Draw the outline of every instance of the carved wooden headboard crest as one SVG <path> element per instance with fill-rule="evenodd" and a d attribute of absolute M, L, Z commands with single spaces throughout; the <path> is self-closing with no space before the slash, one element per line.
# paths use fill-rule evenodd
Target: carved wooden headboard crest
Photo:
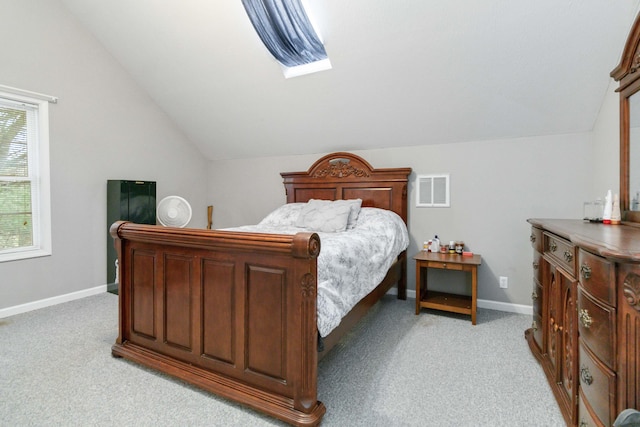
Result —
<path fill-rule="evenodd" d="M 297 202 L 305 202 L 312 198 L 333 200 L 362 198 L 364 207 L 375 207 L 392 210 L 400 215 L 407 222 L 407 189 L 408 177 L 411 172 L 411 168 L 397 168 L 375 169 L 364 159 L 354 154 L 345 152 L 337 152 L 325 156 L 317 160 L 306 172 L 286 172 L 282 173 L 288 203 Z"/>
<path fill-rule="evenodd" d="M 367 169 L 354 165 L 351 158 L 343 158 L 333 157 L 327 161 L 328 165 L 322 164 L 317 165 L 315 169 L 312 167 L 313 172 L 310 173 L 314 178 L 327 176 L 343 178 L 344 177 L 348 177 L 352 175 L 358 177 L 366 177 L 370 176 L 369 171 L 373 168 L 367 163 Z"/>

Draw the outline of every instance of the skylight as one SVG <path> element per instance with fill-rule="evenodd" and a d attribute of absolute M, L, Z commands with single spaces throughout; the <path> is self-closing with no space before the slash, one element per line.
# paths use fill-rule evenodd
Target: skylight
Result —
<path fill-rule="evenodd" d="M 331 65 L 323 44 L 308 16 L 300 0 L 242 0 L 245 9 L 255 29 L 265 46 L 277 61 L 282 65 L 285 78 L 293 77 L 330 69 Z"/>

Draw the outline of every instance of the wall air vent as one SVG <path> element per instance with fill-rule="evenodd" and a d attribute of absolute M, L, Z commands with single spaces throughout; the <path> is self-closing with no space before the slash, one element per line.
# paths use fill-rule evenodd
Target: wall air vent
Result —
<path fill-rule="evenodd" d="M 416 207 L 450 207 L 449 174 L 435 174 L 431 175 L 418 175 L 416 181 Z"/>

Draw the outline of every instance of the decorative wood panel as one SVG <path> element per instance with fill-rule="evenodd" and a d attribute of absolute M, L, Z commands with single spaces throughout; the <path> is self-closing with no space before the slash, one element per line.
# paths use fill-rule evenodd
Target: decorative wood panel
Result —
<path fill-rule="evenodd" d="M 561 380 L 561 388 L 564 404 L 571 420 L 575 420 L 577 410 L 575 403 L 577 396 L 577 356 L 578 350 L 577 346 L 578 332 L 577 334 L 576 294 L 577 282 L 570 277 L 560 273 L 561 283 L 561 299 L 562 315 L 561 324 L 558 328 L 559 338 L 562 343 L 561 352 L 560 376 Z"/>
<path fill-rule="evenodd" d="M 335 200 L 337 197 L 337 192 L 335 188 L 300 188 L 294 190 L 295 194 L 294 196 L 296 201 L 301 202 L 306 202 L 312 199 L 331 200 Z"/>
<path fill-rule="evenodd" d="M 186 351 L 192 351 L 192 308 L 191 304 L 192 290 L 192 257 L 164 253 L 163 286 L 164 293 L 163 297 L 164 315 L 163 323 L 164 341 L 168 344 Z"/>
<path fill-rule="evenodd" d="M 132 331 L 146 338 L 155 339 L 157 336 L 156 328 L 155 295 L 155 266 L 156 262 L 155 251 L 137 250 L 133 249 L 131 255 L 131 303 L 132 307 L 131 322 Z"/>
<path fill-rule="evenodd" d="M 373 206 L 380 207 L 391 210 L 393 201 L 393 188 L 378 188 L 374 189 L 366 188 L 349 187 L 343 189 L 343 199 L 355 199 L 359 198 L 363 200 L 362 207 L 368 207 Z"/>
<path fill-rule="evenodd" d="M 285 288 L 285 273 L 283 269 L 267 268 L 255 265 L 247 266 L 245 324 L 245 366 L 248 371 L 266 376 L 280 382 L 285 382 L 286 362 L 287 311 L 286 310 L 287 304 Z"/>
<path fill-rule="evenodd" d="M 203 352 L 202 356 L 232 365 L 236 364 L 235 349 L 235 339 L 237 335 L 235 317 L 236 296 L 234 290 L 235 264 L 231 262 L 218 261 L 210 259 L 203 259 L 202 264 L 201 292 L 202 296 L 202 331 Z"/>
<path fill-rule="evenodd" d="M 621 348 L 619 371 L 626 381 L 621 387 L 619 395 L 621 406 L 627 408 L 640 408 L 640 291 L 640 264 L 627 264 L 622 266 L 619 271 L 619 280 L 623 283 L 620 290 L 621 302 L 619 308 L 621 312 L 621 340 L 624 344 Z"/>

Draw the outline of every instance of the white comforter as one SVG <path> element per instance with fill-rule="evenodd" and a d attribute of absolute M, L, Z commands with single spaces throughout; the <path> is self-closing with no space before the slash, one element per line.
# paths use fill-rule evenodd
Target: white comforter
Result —
<path fill-rule="evenodd" d="M 408 231 L 402 219 L 392 211 L 372 208 L 361 208 L 355 227 L 347 231 L 334 233 L 318 232 L 321 243 L 321 249 L 318 259 L 318 283 L 317 316 L 319 334 L 324 337 L 337 327 L 341 320 L 353 307 L 358 302 L 380 283 L 399 254 L 408 247 L 409 242 Z M 226 230 L 284 234 L 293 234 L 303 231 L 315 231 L 294 226 L 303 203 L 292 203 L 283 206 L 270 214 L 260 224 L 233 228 Z"/>

